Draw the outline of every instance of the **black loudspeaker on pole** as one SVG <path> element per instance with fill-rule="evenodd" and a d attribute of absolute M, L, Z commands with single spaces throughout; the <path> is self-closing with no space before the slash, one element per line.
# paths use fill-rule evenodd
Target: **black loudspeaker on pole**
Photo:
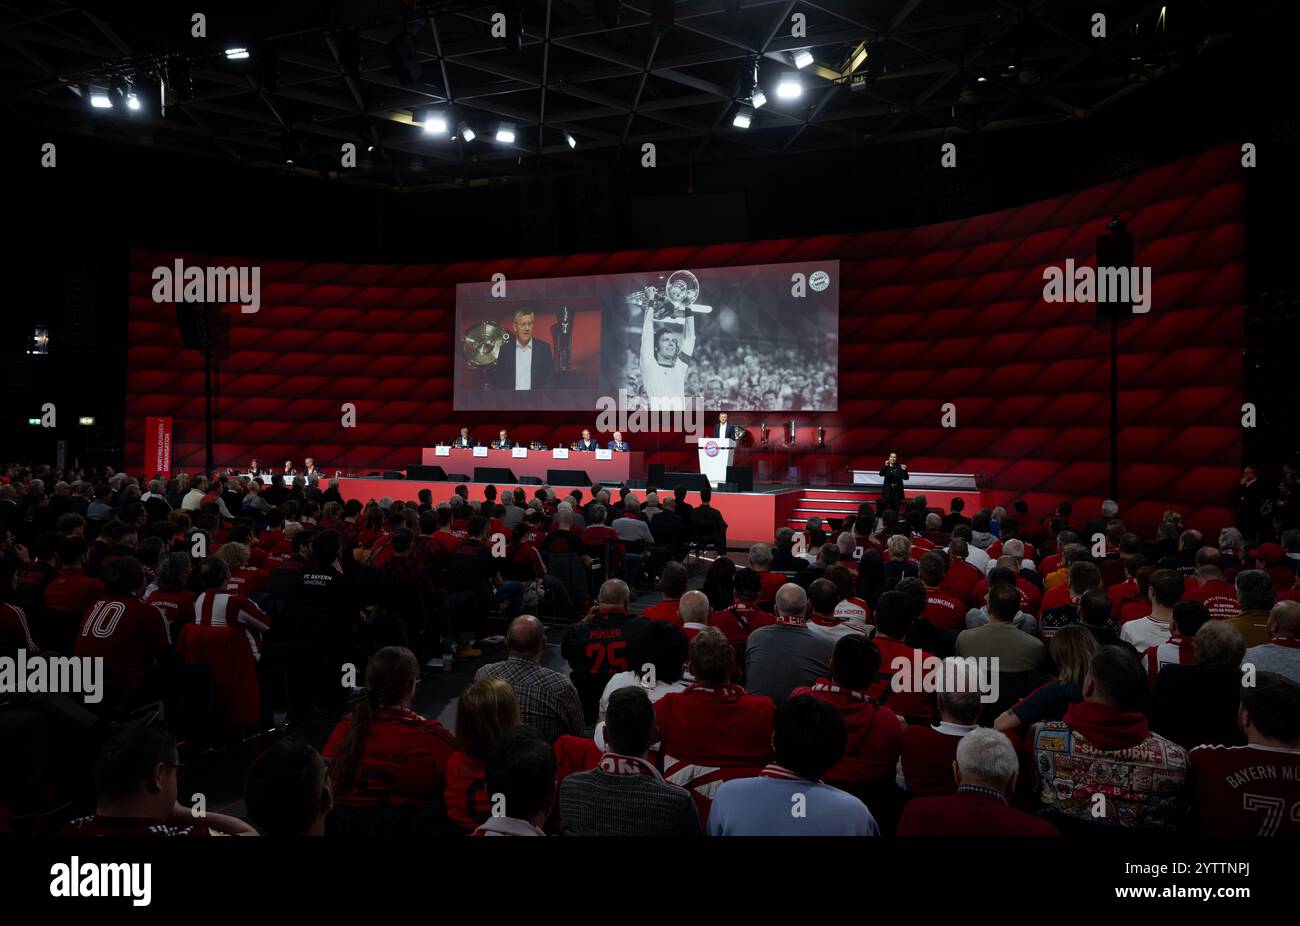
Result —
<path fill-rule="evenodd" d="M 1098 322 L 1109 322 L 1110 406 L 1110 498 L 1118 500 L 1119 494 L 1119 352 L 1118 335 L 1121 318 L 1132 316 L 1131 293 L 1127 293 L 1130 299 L 1114 299 L 1114 293 L 1108 293 L 1107 300 L 1097 299 Z M 1126 224 L 1118 215 L 1114 215 L 1107 226 L 1107 232 L 1096 239 L 1096 261 L 1098 273 L 1106 268 L 1127 269 L 1134 266 L 1134 237 L 1127 231 Z"/>

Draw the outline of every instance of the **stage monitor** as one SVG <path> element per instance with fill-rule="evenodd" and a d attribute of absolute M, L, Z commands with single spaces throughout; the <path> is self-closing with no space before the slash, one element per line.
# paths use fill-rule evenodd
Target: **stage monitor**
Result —
<path fill-rule="evenodd" d="M 746 466 L 728 465 L 726 469 L 726 476 L 725 483 L 733 484 L 738 487 L 729 491 L 753 492 L 753 467 Z"/>
<path fill-rule="evenodd" d="M 589 416 L 601 410 L 649 408 L 671 410 L 698 399 L 706 410 L 816 412 L 838 410 L 839 309 L 840 261 L 824 260 L 718 268 L 683 268 L 652 272 L 461 283 L 456 288 L 456 354 L 453 379 L 454 411 L 580 411 Z"/>
<path fill-rule="evenodd" d="M 500 467 L 474 467 L 474 483 L 486 483 L 517 484 L 516 476 L 511 469 Z"/>
<path fill-rule="evenodd" d="M 417 479 L 431 481 L 446 481 L 447 475 L 441 466 L 433 465 L 409 465 L 406 469 L 408 479 Z"/>
<path fill-rule="evenodd" d="M 676 489 L 679 485 L 684 487 L 689 491 L 698 491 L 711 487 L 708 477 L 701 473 L 679 472 L 665 472 L 662 484 L 656 487 L 671 490 Z"/>
<path fill-rule="evenodd" d="M 592 481 L 585 470 L 557 469 L 547 469 L 547 483 L 552 486 L 580 487 L 587 488 L 592 485 Z"/>

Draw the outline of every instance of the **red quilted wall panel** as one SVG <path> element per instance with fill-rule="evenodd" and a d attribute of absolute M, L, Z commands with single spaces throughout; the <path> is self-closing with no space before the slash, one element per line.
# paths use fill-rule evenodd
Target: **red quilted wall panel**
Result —
<path fill-rule="evenodd" d="M 435 265 L 393 266 L 261 260 L 262 310 L 252 315 L 228 309 L 230 348 L 216 363 L 216 453 L 219 466 L 314 456 L 323 468 L 362 471 L 417 462 L 420 447 L 451 436 L 462 422 L 451 411 L 454 284 L 487 279 L 495 271 L 518 278 L 826 259 L 841 260 L 840 411 L 799 418 L 800 440 L 806 447 L 817 424 L 826 426 L 831 479 L 845 482 L 850 466 L 875 467 L 886 452 L 896 448 L 916 471 L 983 472 L 1001 502 L 1024 496 L 1037 514 L 1068 497 L 1089 513 L 1108 492 L 1108 335 L 1097 327 L 1092 304 L 1042 301 L 1044 266 L 1093 263 L 1095 240 L 1113 213 L 1124 215 L 1137 242 L 1136 263 L 1153 267 L 1152 309 L 1120 330 L 1122 506 L 1129 519 L 1148 526 L 1170 506 L 1207 531 L 1226 523 L 1229 492 L 1240 458 L 1244 187 L 1237 152 L 1231 145 L 1117 181 L 1011 210 L 931 226 L 850 235 Z M 145 415 L 173 416 L 177 465 L 195 469 L 203 462 L 203 373 L 200 353 L 182 348 L 173 306 L 151 301 L 151 269 L 180 257 L 192 265 L 250 265 L 250 256 L 134 251 L 131 265 L 127 459 L 142 460 Z M 568 443 L 586 421 L 581 413 L 504 414 L 463 421 L 485 434 L 505 425 L 517 439 Z M 672 435 L 641 435 L 637 446 L 670 467 L 693 468 L 693 451 Z M 340 405 L 356 403 L 358 427 L 342 428 Z M 957 428 L 940 427 L 941 405 L 956 404 Z M 783 422 L 767 420 L 776 437 Z"/>

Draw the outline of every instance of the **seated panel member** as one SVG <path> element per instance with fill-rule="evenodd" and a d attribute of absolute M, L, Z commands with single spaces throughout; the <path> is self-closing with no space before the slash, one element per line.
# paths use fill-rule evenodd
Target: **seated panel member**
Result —
<path fill-rule="evenodd" d="M 297 474 L 297 472 L 293 465 L 292 460 L 286 460 L 282 472 L 283 475 L 288 476 L 292 476 Z"/>
<path fill-rule="evenodd" d="M 462 427 L 458 435 L 453 441 L 451 446 L 458 448 L 470 448 L 478 446 L 478 442 L 471 436 L 467 427 Z"/>
<path fill-rule="evenodd" d="M 630 446 L 627 442 L 623 440 L 621 431 L 614 431 L 612 440 L 608 442 L 608 449 L 612 451 L 623 452 L 629 452 Z"/>
<path fill-rule="evenodd" d="M 592 438 L 590 429 L 583 428 L 582 433 L 582 438 L 573 445 L 572 449 L 579 451 L 594 451 L 599 448 L 598 442 Z"/>
<path fill-rule="evenodd" d="M 509 439 L 507 429 L 502 428 L 499 432 L 498 438 L 491 443 L 491 449 L 511 449 L 515 446 L 514 442 Z"/>

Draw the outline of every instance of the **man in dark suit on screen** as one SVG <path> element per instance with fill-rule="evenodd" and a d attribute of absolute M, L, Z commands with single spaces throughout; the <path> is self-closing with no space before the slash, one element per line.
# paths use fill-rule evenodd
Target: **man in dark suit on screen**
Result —
<path fill-rule="evenodd" d="M 535 314 L 528 309 L 515 312 L 514 321 L 515 337 L 501 345 L 495 370 L 494 386 L 497 390 L 518 391 L 528 391 L 549 388 L 554 371 L 553 353 L 550 345 L 533 337 Z"/>

